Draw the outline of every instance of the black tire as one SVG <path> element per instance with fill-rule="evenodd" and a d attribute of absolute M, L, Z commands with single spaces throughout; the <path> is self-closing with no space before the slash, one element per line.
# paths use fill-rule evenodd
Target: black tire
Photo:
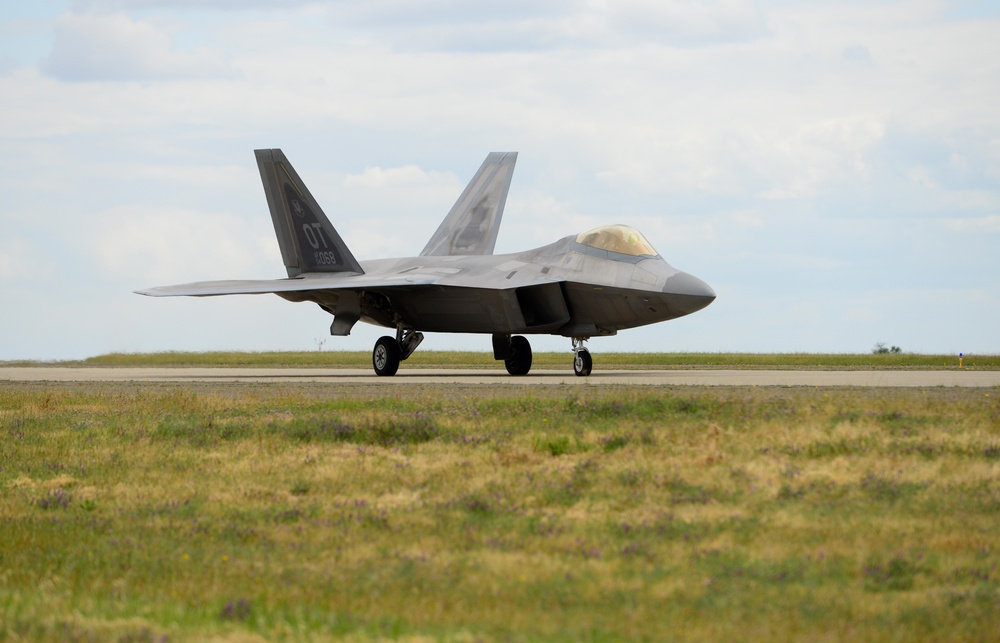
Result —
<path fill-rule="evenodd" d="M 509 374 L 514 375 L 526 375 L 530 370 L 532 363 L 532 354 L 530 344 L 526 338 L 522 336 L 513 336 L 510 341 L 512 355 L 509 359 L 505 360 L 505 365 Z"/>
<path fill-rule="evenodd" d="M 577 351 L 574 360 L 574 371 L 577 376 L 585 377 L 590 375 L 592 371 L 592 358 L 588 350 L 582 349 Z"/>
<path fill-rule="evenodd" d="M 401 351 L 398 342 L 392 337 L 384 336 L 378 339 L 373 350 L 372 358 L 372 362 L 375 373 L 379 376 L 394 376 L 399 368 Z"/>

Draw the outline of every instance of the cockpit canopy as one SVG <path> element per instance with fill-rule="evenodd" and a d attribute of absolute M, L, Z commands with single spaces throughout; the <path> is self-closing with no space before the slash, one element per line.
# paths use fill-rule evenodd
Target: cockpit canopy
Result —
<path fill-rule="evenodd" d="M 621 225 L 611 225 L 596 228 L 580 234 L 576 238 L 576 242 L 586 246 L 601 250 L 637 257 L 644 256 L 654 257 L 658 254 L 639 231 L 629 226 Z"/>

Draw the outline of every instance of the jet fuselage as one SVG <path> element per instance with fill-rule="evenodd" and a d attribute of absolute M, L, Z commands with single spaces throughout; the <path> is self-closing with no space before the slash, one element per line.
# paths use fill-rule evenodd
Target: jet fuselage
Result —
<path fill-rule="evenodd" d="M 386 285 L 384 278 L 378 296 L 361 296 L 360 320 L 393 329 L 401 322 L 412 329 L 427 332 L 555 334 L 570 337 L 610 336 L 621 330 L 673 319 L 699 310 L 713 302 L 716 293 L 699 278 L 671 267 L 661 256 L 633 256 L 594 249 L 579 243 L 571 236 L 534 250 L 501 255 L 453 256 L 430 256 L 360 261 L 366 277 L 399 278 L 399 286 Z M 278 293 L 291 301 L 309 300 L 324 304 L 320 291 Z M 330 310 L 336 309 L 337 299 L 327 300 Z M 418 290 L 411 285 L 427 283 Z"/>

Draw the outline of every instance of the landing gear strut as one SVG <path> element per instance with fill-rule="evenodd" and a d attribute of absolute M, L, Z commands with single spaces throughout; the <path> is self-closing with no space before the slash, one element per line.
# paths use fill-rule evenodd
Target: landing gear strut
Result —
<path fill-rule="evenodd" d="M 399 327 L 397 330 L 396 340 L 399 344 L 401 351 L 400 359 L 405 360 L 412 355 L 424 338 L 423 334 L 415 330 Z"/>
<path fill-rule="evenodd" d="M 391 376 L 396 374 L 400 361 L 407 359 L 413 353 L 424 338 L 423 334 L 415 330 L 399 326 L 397 330 L 396 338 L 385 336 L 378 339 L 373 350 L 372 362 L 375 373 L 380 376 Z"/>
<path fill-rule="evenodd" d="M 583 337 L 572 337 L 573 351 L 575 355 L 573 364 L 574 368 L 574 373 L 578 376 L 589 376 L 592 371 L 592 358 L 588 350 L 583 344 L 589 338 Z"/>

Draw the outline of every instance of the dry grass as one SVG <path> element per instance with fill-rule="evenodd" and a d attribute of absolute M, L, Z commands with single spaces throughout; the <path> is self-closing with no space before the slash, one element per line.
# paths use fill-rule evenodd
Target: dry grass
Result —
<path fill-rule="evenodd" d="M 871 640 L 992 639 L 999 633 L 1000 583 L 1000 391 L 972 389 L 903 390 L 592 387 L 586 394 L 560 387 L 417 386 L 384 390 L 377 386 L 194 384 L 10 384 L 0 397 L 0 638 L 47 640 L 343 639 L 348 640 L 653 640 L 859 638 Z"/>

